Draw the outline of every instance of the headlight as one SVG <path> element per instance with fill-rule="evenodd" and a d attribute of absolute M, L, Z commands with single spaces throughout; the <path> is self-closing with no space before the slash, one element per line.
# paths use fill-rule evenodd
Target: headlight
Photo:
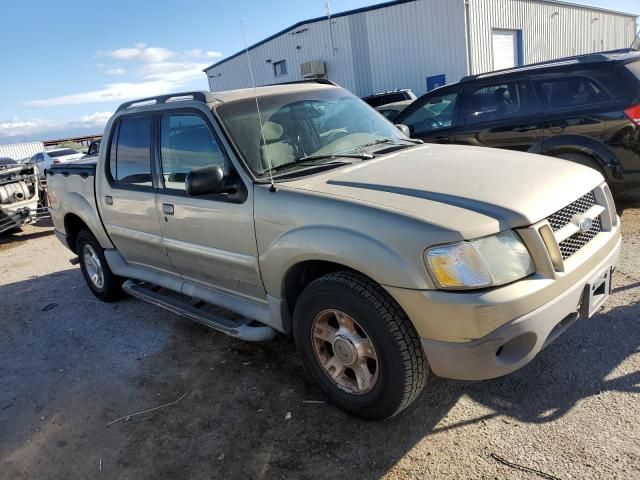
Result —
<path fill-rule="evenodd" d="M 425 253 L 425 263 L 437 286 L 444 289 L 475 289 L 501 285 L 521 279 L 529 275 L 535 271 L 535 266 L 527 249 L 517 234 L 511 230 L 499 234 L 474 240 L 429 248 Z"/>

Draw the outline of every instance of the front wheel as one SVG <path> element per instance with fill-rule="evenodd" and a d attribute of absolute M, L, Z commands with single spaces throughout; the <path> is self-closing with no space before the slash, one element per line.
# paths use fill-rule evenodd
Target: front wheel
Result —
<path fill-rule="evenodd" d="M 87 284 L 95 296 L 101 300 L 107 302 L 111 302 L 122 296 L 122 279 L 113 274 L 108 265 L 101 246 L 92 234 L 88 230 L 83 230 L 77 235 L 76 251 L 79 256 L 81 270 Z"/>
<path fill-rule="evenodd" d="M 364 276 L 346 271 L 327 274 L 307 286 L 297 302 L 294 314 L 294 336 L 305 365 L 313 378 L 327 397 L 340 408 L 353 415 L 367 420 L 382 420 L 398 414 L 417 398 L 425 385 L 428 374 L 428 364 L 415 329 L 402 310 L 383 288 Z"/>

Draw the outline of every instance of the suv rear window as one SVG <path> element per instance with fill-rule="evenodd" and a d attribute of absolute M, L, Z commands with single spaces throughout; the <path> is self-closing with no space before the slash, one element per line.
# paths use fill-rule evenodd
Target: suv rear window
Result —
<path fill-rule="evenodd" d="M 47 152 L 48 155 L 53 158 L 70 155 L 74 155 L 79 153 L 78 151 L 71 149 L 65 149 L 63 150 L 59 150 L 55 151 Z"/>
<path fill-rule="evenodd" d="M 543 106 L 546 110 L 550 110 L 574 107 L 611 100 L 611 96 L 595 81 L 589 78 L 581 76 L 565 76 L 555 78 L 534 80 L 534 85 L 538 96 Z"/>
<path fill-rule="evenodd" d="M 626 65 L 626 67 L 639 81 L 640 79 L 640 61 L 637 61 Z"/>

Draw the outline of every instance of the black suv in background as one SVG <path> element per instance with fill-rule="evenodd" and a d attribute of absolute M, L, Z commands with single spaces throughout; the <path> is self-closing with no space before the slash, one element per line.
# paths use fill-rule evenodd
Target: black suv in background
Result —
<path fill-rule="evenodd" d="M 450 143 L 510 149 L 559 157 L 596 168 L 604 175 L 615 194 L 620 194 L 631 189 L 640 187 L 640 51 L 620 50 L 572 57 L 500 71 L 466 77 L 459 82 L 435 90 L 421 97 L 400 113 L 393 122 L 409 126 L 412 137 L 433 143 Z"/>
<path fill-rule="evenodd" d="M 417 97 L 413 91 L 409 89 L 401 89 L 395 90 L 375 93 L 361 99 L 374 108 L 384 105 L 407 100 L 415 100 Z"/>

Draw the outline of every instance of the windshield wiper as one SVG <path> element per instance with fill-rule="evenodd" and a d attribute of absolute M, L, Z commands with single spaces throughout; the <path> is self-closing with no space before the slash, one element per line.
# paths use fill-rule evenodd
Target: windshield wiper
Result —
<path fill-rule="evenodd" d="M 412 144 L 420 144 L 424 143 L 421 140 L 405 138 L 394 139 L 386 138 L 381 138 L 374 141 L 358 146 L 353 150 L 361 150 L 370 147 L 383 144 L 402 145 L 402 144 L 398 142 L 408 142 Z"/>
<path fill-rule="evenodd" d="M 330 159 L 343 158 L 353 158 L 365 160 L 369 160 L 374 158 L 374 155 L 369 153 L 332 153 L 330 154 L 315 154 L 306 156 L 299 159 L 295 164 L 300 164 L 303 162 L 312 162 L 318 160 Z"/>

